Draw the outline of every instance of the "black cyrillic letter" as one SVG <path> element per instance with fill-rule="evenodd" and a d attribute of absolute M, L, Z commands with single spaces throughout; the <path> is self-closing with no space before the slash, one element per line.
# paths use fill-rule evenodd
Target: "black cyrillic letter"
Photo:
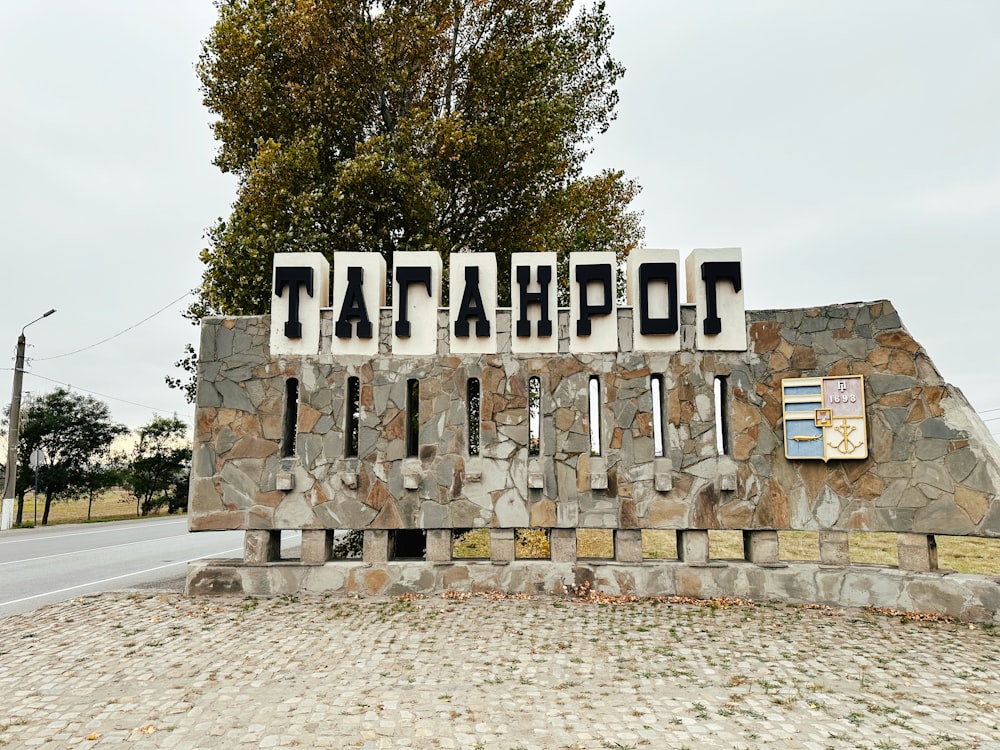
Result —
<path fill-rule="evenodd" d="M 639 265 L 639 294 L 640 334 L 646 335 L 665 334 L 675 334 L 678 330 L 678 286 L 677 265 L 673 263 L 644 263 Z M 651 318 L 649 312 L 649 284 L 655 281 L 666 281 L 668 301 L 668 318 Z"/>
<path fill-rule="evenodd" d="M 516 278 L 519 289 L 520 301 L 520 317 L 516 324 L 516 336 L 521 337 L 529 337 L 531 333 L 531 326 L 527 316 L 528 305 L 539 304 L 541 309 L 537 327 L 537 333 L 539 337 L 551 337 L 553 328 L 549 308 L 548 285 L 551 281 L 552 273 L 552 266 L 542 265 L 537 267 L 537 275 L 540 291 L 536 293 L 528 293 L 528 287 L 530 283 L 531 266 L 516 266 Z"/>
<path fill-rule="evenodd" d="M 313 297 L 313 267 L 282 267 L 278 266 L 275 271 L 275 295 L 281 297 L 285 288 L 289 287 L 288 308 L 288 319 L 284 325 L 284 335 L 289 338 L 302 338 L 302 327 L 299 317 L 299 290 L 304 286 L 308 296 Z"/>
<path fill-rule="evenodd" d="M 741 289 L 741 264 L 737 261 L 719 261 L 702 263 L 702 278 L 706 286 L 706 317 L 703 324 L 703 330 L 705 335 L 715 335 L 721 333 L 722 327 L 717 308 L 717 284 L 723 280 L 729 280 L 732 284 L 734 291 L 738 293 Z"/>
<path fill-rule="evenodd" d="M 398 310 L 399 317 L 395 325 L 395 333 L 397 337 L 410 337 L 410 323 L 408 319 L 408 291 L 410 284 L 419 283 L 424 285 L 429 296 L 431 292 L 431 268 L 427 266 L 405 266 L 395 268 L 396 281 L 398 288 Z"/>
<path fill-rule="evenodd" d="M 358 338 L 365 339 L 372 339 L 372 325 L 367 310 L 363 293 L 364 271 L 363 267 L 347 267 L 347 286 L 341 311 L 335 326 L 335 335 L 339 338 L 344 339 L 351 338 L 352 334 L 351 320 L 357 321 L 356 329 Z"/>
<path fill-rule="evenodd" d="M 591 324 L 590 317 L 598 315 L 609 315 L 612 310 L 612 273 L 610 264 L 602 263 L 600 264 L 585 264 L 576 266 L 576 280 L 579 285 L 579 311 L 580 317 L 577 323 L 576 336 L 591 335 Z M 603 289 L 603 301 L 598 305 L 592 305 L 588 303 L 587 287 L 589 283 L 594 281 L 601 282 Z"/>
<path fill-rule="evenodd" d="M 454 326 L 454 332 L 456 337 L 469 337 L 470 333 L 469 318 L 476 318 L 476 337 L 490 337 L 490 322 L 487 318 L 479 286 L 479 266 L 465 266 L 465 288 Z"/>

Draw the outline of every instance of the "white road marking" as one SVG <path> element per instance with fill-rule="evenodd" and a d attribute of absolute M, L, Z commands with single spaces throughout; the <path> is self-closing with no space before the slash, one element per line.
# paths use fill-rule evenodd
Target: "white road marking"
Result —
<path fill-rule="evenodd" d="M 184 564 L 205 558 L 204 554 L 196 557 L 147 569 L 78 585 L 21 598 L 0 603 L 0 606 L 11 605 L 43 597 L 55 595 L 83 588 L 97 586 L 114 581 Z M 242 546 L 237 548 L 222 551 L 214 554 L 220 555 L 244 550 Z"/>
<path fill-rule="evenodd" d="M 97 587 L 112 582 L 186 564 L 194 561 L 212 557 L 230 554 L 244 551 L 243 545 L 238 547 L 208 554 L 201 554 L 195 557 L 150 568 L 103 579 L 84 583 L 13 600 L 0 602 L 0 608 L 45 597 L 50 597 L 76 590 Z M 144 542 L 140 541 L 115 546 L 128 546 L 132 544 L 140 544 Z M 297 529 L 291 535 L 302 534 Z M 145 540 L 145 543 L 161 540 Z M 283 539 L 283 542 L 291 542 L 291 539 Z M 293 544 L 288 544 L 287 547 L 293 547 Z M 24 559 L 16 562 L 26 562 Z M 106 549 L 111 547 L 99 548 Z"/>
<path fill-rule="evenodd" d="M 11 539 L 5 537 L 0 533 L 0 545 L 36 541 L 43 538 L 48 539 L 55 537 L 63 538 L 104 533 L 120 532 L 123 527 L 118 525 L 117 527 L 75 532 L 59 533 L 54 530 L 58 527 L 39 527 L 35 531 L 52 530 L 52 533 L 44 534 L 28 534 Z M 135 527 L 142 527 L 146 525 L 153 527 L 187 523 L 186 519 L 175 519 L 167 521 L 149 522 L 148 524 L 136 523 L 131 525 Z"/>
<path fill-rule="evenodd" d="M 63 556 L 76 555 L 111 549 L 167 540 L 171 538 L 187 538 L 189 534 L 178 534 L 164 537 L 157 537 L 156 539 L 142 540 L 128 543 L 124 543 L 95 548 L 87 548 L 79 550 L 41 556 L 33 558 L 23 558 L 4 562 L 0 562 L 0 566 L 54 558 Z"/>

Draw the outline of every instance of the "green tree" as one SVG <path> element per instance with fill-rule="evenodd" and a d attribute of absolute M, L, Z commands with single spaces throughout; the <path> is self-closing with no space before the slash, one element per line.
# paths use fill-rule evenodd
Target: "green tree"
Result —
<path fill-rule="evenodd" d="M 220 147 L 215 164 L 239 178 L 239 193 L 230 216 L 210 229 L 200 296 L 189 313 L 261 314 L 267 311 L 273 253 L 285 251 L 366 251 L 383 253 L 391 270 L 394 250 L 434 250 L 446 261 L 450 252 L 494 252 L 503 270 L 512 251 L 544 251 L 613 250 L 622 257 L 643 239 L 639 216 L 628 208 L 640 187 L 617 170 L 586 176 L 583 167 L 594 136 L 608 129 L 619 97 L 615 87 L 624 70 L 607 49 L 613 31 L 602 3 L 576 10 L 568 0 L 219 0 L 219 18 L 204 46 L 198 66 L 206 107 L 218 117 L 213 126 Z M 501 272 L 501 302 L 509 296 L 507 273 Z M 190 372 L 190 354 L 178 364 Z"/>
<path fill-rule="evenodd" d="M 17 524 L 22 521 L 24 495 L 34 484 L 34 471 L 30 464 L 30 455 L 38 447 L 47 455 L 47 462 L 38 467 L 39 488 L 44 489 L 45 503 L 41 524 L 47 524 L 52 501 L 60 497 L 75 497 L 86 494 L 105 481 L 113 440 L 127 432 L 127 428 L 112 421 L 109 408 L 106 404 L 90 396 L 79 394 L 61 388 L 35 399 L 23 412 L 18 453 Z"/>
<path fill-rule="evenodd" d="M 170 418 L 157 416 L 139 430 L 137 443 L 125 460 L 123 475 L 125 484 L 136 499 L 136 514 L 144 516 L 165 503 L 170 513 L 182 507 L 178 499 L 182 494 L 186 503 L 186 492 L 182 493 L 179 487 L 186 487 L 190 472 L 191 448 L 186 436 L 187 425 L 176 417 Z"/>
<path fill-rule="evenodd" d="M 91 462 L 89 470 L 78 488 L 79 496 L 85 496 L 87 500 L 87 521 L 91 520 L 93 502 L 96 496 L 121 485 L 122 481 L 122 474 L 120 468 L 114 458 L 106 455 L 102 455 Z"/>

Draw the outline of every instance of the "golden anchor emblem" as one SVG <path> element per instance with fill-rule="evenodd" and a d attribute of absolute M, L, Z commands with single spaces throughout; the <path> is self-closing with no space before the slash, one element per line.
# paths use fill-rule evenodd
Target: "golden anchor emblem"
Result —
<path fill-rule="evenodd" d="M 849 425 L 847 419 L 843 419 L 841 423 L 833 427 L 833 430 L 839 434 L 842 438 L 837 442 L 831 442 L 827 445 L 845 455 L 855 452 L 861 445 L 861 443 L 855 443 L 850 440 L 850 435 L 856 431 L 856 426 Z"/>

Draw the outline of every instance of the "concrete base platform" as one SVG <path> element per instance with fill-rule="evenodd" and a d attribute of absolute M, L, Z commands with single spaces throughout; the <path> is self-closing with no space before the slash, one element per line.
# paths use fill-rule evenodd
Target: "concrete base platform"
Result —
<path fill-rule="evenodd" d="M 945 572 L 907 572 L 888 567 L 864 565 L 830 566 L 799 561 L 780 566 L 764 566 L 742 561 L 714 561 L 709 565 L 646 561 L 640 564 L 587 561 L 557 564 L 547 560 L 519 560 L 503 565 L 484 560 L 435 563 L 423 561 L 397 561 L 374 564 L 357 561 L 338 561 L 308 566 L 292 560 L 248 566 L 240 559 L 207 559 L 189 563 L 185 593 L 192 596 L 233 595 L 262 596 L 335 593 L 365 596 L 396 596 L 407 593 L 430 594 L 447 590 L 562 595 L 583 584 L 603 593 L 644 596 L 735 597 L 757 600 L 820 604 L 841 607 L 873 607 L 938 614 L 974 622 L 1000 622 L 1000 578 Z"/>

